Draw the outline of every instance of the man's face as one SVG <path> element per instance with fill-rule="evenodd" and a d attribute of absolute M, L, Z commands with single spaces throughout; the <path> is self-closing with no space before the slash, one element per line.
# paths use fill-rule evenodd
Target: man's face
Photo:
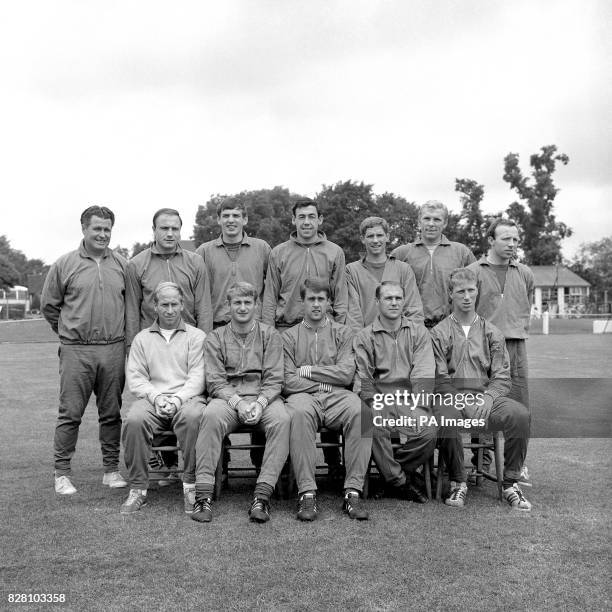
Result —
<path fill-rule="evenodd" d="M 158 301 L 154 305 L 154 309 L 158 318 L 160 327 L 164 329 L 176 329 L 181 319 L 181 315 L 183 308 L 183 302 L 179 292 L 174 287 L 168 287 L 158 293 Z"/>
<path fill-rule="evenodd" d="M 451 303 L 453 312 L 465 314 L 475 313 L 476 301 L 478 294 L 476 282 L 468 281 L 460 281 L 462 282 L 455 283 L 451 292 L 450 293 Z"/>
<path fill-rule="evenodd" d="M 434 243 L 439 241 L 447 224 L 447 219 L 443 210 L 426 208 L 421 213 L 419 220 L 419 225 L 421 229 L 421 235 L 423 240 L 427 242 Z"/>
<path fill-rule="evenodd" d="M 297 208 L 295 214 L 292 218 L 292 224 L 296 227 L 298 239 L 304 241 L 309 241 L 317 237 L 318 228 L 324 218 L 318 215 L 316 207 L 310 204 L 309 206 Z"/>
<path fill-rule="evenodd" d="M 231 320 L 239 324 L 246 324 L 252 321 L 256 313 L 256 302 L 252 296 L 234 296 L 229 302 Z"/>
<path fill-rule="evenodd" d="M 217 220 L 218 224 L 221 228 L 222 234 L 224 239 L 231 239 L 242 236 L 243 228 L 247 223 L 248 217 L 239 209 L 225 209 L 220 212 Z"/>
<path fill-rule="evenodd" d="M 381 225 L 373 227 L 367 229 L 361 239 L 361 241 L 366 250 L 366 255 L 377 256 L 386 251 L 386 246 L 390 237 L 385 231 Z"/>
<path fill-rule="evenodd" d="M 88 253 L 98 256 L 103 254 L 110 241 L 112 230 L 112 223 L 111 219 L 106 219 L 93 215 L 91 218 L 87 227 L 82 227 L 82 231 L 84 239 L 84 244 Z"/>
<path fill-rule="evenodd" d="M 401 317 L 404 305 L 404 297 L 401 288 L 391 285 L 389 286 L 383 286 L 380 291 L 380 297 L 378 301 L 379 312 L 382 317 L 391 320 L 396 320 Z"/>
<path fill-rule="evenodd" d="M 153 229 L 154 233 L 154 241 L 159 251 L 163 253 L 173 253 L 177 248 L 180 239 L 181 223 L 179 217 L 175 215 L 163 214 L 156 218 L 156 224 Z"/>
<path fill-rule="evenodd" d="M 306 288 L 304 299 L 304 318 L 308 324 L 316 324 L 323 320 L 326 314 L 329 304 L 329 300 L 326 292 L 324 291 L 316 292 Z"/>
<path fill-rule="evenodd" d="M 499 259 L 508 260 L 515 256 L 519 241 L 518 229 L 512 226 L 500 225 L 495 230 L 495 238 L 488 238 L 490 248 Z"/>

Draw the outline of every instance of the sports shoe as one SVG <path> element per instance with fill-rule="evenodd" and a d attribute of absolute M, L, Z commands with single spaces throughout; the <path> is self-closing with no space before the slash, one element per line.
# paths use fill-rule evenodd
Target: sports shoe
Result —
<path fill-rule="evenodd" d="M 524 511 L 530 511 L 532 506 L 530 502 L 525 498 L 517 482 L 512 485 L 513 486 L 503 490 L 503 497 L 513 509 Z"/>
<path fill-rule="evenodd" d="M 191 514 L 191 519 L 195 521 L 203 523 L 206 522 L 211 522 L 213 517 L 212 510 L 212 498 L 196 498 L 193 511 Z"/>
<path fill-rule="evenodd" d="M 130 489 L 128 497 L 126 501 L 122 505 L 120 511 L 121 514 L 129 514 L 134 513 L 138 511 L 147 504 L 146 490 L 134 489 Z"/>
<path fill-rule="evenodd" d="M 445 504 L 450 506 L 457 507 L 464 507 L 467 493 L 467 483 L 457 483 L 453 481 L 451 484 L 451 489 L 450 496 L 445 500 Z"/>
<path fill-rule="evenodd" d="M 521 470 L 519 478 L 519 485 L 524 486 L 531 487 L 533 486 L 530 477 L 527 466 L 525 465 L 524 465 Z"/>
<path fill-rule="evenodd" d="M 254 497 L 250 506 L 248 513 L 251 521 L 259 523 L 264 523 L 270 520 L 270 504 L 269 500 L 256 497 Z"/>
<path fill-rule="evenodd" d="M 62 495 L 69 495 L 76 494 L 77 490 L 72 483 L 68 476 L 55 476 L 55 493 Z"/>
<path fill-rule="evenodd" d="M 108 486 L 111 488 L 124 488 L 128 486 L 128 484 L 117 470 L 116 472 L 104 473 L 102 484 Z"/>
<path fill-rule="evenodd" d="M 183 488 L 184 510 L 185 514 L 191 514 L 194 512 L 194 508 L 196 499 L 195 487 Z"/>
<path fill-rule="evenodd" d="M 316 494 L 314 493 L 304 493 L 299 497 L 298 504 L 297 519 L 303 521 L 313 521 L 316 519 L 318 511 L 316 500 Z"/>
<path fill-rule="evenodd" d="M 369 515 L 366 509 L 365 509 L 363 500 L 357 491 L 350 491 L 345 494 L 343 505 L 343 512 L 347 514 L 351 519 L 362 520 L 368 520 Z"/>

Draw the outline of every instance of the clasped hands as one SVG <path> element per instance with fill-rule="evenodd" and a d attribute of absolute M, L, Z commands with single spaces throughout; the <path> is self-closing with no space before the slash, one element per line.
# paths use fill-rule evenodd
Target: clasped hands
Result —
<path fill-rule="evenodd" d="M 236 406 L 236 408 L 240 422 L 245 425 L 256 425 L 262 417 L 262 405 L 256 401 L 250 402 L 241 399 Z"/>
<path fill-rule="evenodd" d="M 180 409 L 182 403 L 179 397 L 166 395 L 159 395 L 155 398 L 154 405 L 156 415 L 163 418 L 173 418 L 178 410 Z"/>

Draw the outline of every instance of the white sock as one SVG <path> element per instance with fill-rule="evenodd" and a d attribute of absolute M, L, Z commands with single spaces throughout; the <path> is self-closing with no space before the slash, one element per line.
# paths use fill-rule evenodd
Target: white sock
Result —
<path fill-rule="evenodd" d="M 196 485 L 194 484 L 196 483 L 186 484 L 188 483 L 183 483 L 183 488 L 184 492 L 189 491 L 195 490 Z"/>

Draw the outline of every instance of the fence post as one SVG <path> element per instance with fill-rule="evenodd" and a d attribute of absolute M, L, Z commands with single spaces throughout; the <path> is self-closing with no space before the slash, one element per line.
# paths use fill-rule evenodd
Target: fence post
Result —
<path fill-rule="evenodd" d="M 549 312 L 545 311 L 542 316 L 542 332 L 545 336 L 549 334 Z"/>

